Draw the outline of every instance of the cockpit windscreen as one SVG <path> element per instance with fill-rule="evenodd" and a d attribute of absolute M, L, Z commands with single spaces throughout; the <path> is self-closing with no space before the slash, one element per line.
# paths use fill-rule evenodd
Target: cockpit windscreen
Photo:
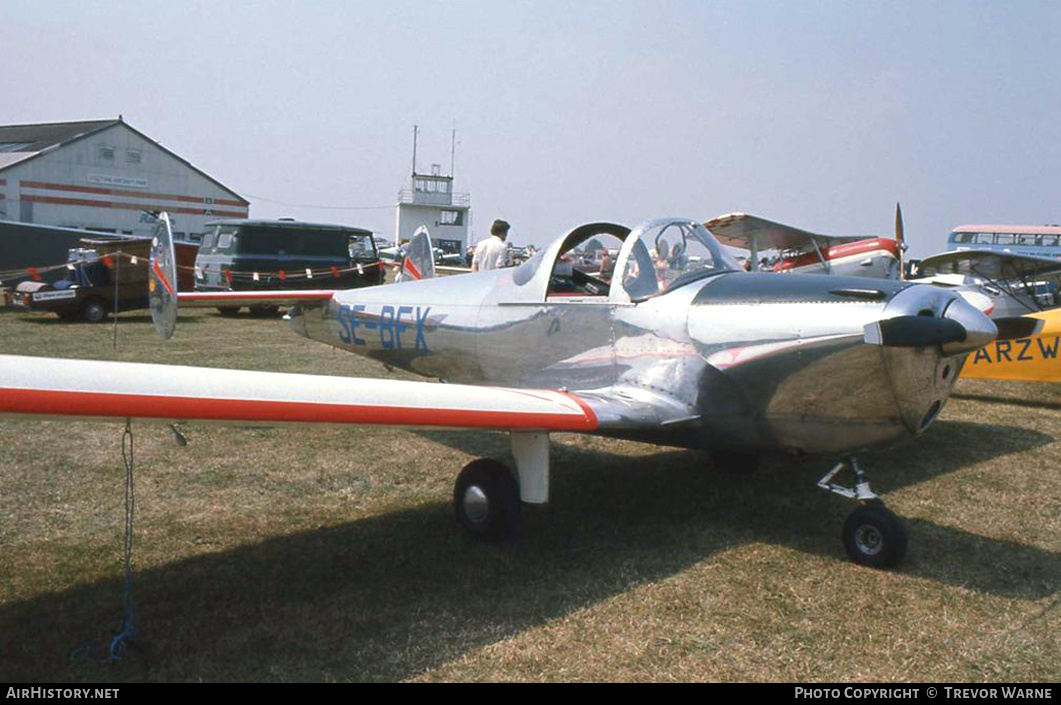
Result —
<path fill-rule="evenodd" d="M 687 283 L 718 273 L 742 269 L 735 258 L 699 223 L 683 220 L 654 221 L 640 228 L 631 235 L 635 239 L 623 272 L 623 285 L 632 300 L 639 301 L 668 292 Z"/>

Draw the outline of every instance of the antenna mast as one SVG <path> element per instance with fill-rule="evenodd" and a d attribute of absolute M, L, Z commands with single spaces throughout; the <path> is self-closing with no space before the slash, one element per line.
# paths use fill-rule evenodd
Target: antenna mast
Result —
<path fill-rule="evenodd" d="M 455 174 L 455 153 L 456 137 L 455 122 L 454 124 L 451 140 L 451 171 L 450 176 L 452 180 Z"/>
<path fill-rule="evenodd" d="M 417 146 L 418 126 L 414 124 L 413 154 L 412 165 L 412 175 L 415 176 L 416 174 L 416 160 Z"/>

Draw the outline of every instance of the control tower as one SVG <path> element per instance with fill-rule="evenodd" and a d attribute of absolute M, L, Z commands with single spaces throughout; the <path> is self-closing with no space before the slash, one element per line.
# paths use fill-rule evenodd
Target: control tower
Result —
<path fill-rule="evenodd" d="M 409 241 L 419 226 L 426 226 L 431 236 L 434 246 L 448 253 L 464 253 L 469 246 L 469 229 L 471 216 L 470 197 L 469 193 L 455 193 L 452 166 L 450 175 L 441 175 L 441 164 L 432 164 L 430 174 L 418 173 L 416 166 L 416 137 L 418 128 L 414 128 L 413 169 L 408 187 L 399 192 L 396 207 L 396 243 L 401 244 Z"/>

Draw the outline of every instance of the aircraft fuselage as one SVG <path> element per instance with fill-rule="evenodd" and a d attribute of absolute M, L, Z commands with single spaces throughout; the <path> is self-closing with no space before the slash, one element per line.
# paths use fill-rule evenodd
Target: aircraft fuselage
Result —
<path fill-rule="evenodd" d="M 415 373 L 456 383 L 567 390 L 592 398 L 594 390 L 621 389 L 629 396 L 629 405 L 613 404 L 615 418 L 602 418 L 599 433 L 676 446 L 837 453 L 892 443 L 921 433 L 939 413 L 956 379 L 963 357 L 945 357 L 940 347 L 898 348 L 866 344 L 864 326 L 883 318 L 902 315 L 944 316 L 949 306 L 968 306 L 958 297 L 941 289 L 893 282 L 826 276 L 785 277 L 737 272 L 717 274 L 640 303 L 618 302 L 605 296 L 525 299 L 511 269 L 339 292 L 323 309 L 311 309 L 292 318 L 292 326 L 302 335 Z M 643 417 L 646 408 L 658 409 L 661 398 L 675 410 L 657 423 Z M 638 396 L 655 400 L 655 405 L 638 405 Z"/>

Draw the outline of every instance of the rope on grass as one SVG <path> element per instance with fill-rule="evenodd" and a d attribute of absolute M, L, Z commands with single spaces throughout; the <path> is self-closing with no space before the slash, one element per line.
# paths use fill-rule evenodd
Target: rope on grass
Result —
<path fill-rule="evenodd" d="M 125 516 L 124 539 L 124 560 L 125 582 L 122 602 L 123 616 L 118 632 L 109 642 L 104 653 L 98 656 L 100 649 L 94 649 L 90 646 L 81 647 L 72 654 L 71 661 L 75 663 L 87 661 L 95 661 L 105 663 L 113 663 L 122 660 L 129 645 L 137 634 L 135 623 L 131 565 L 132 559 L 135 502 L 134 471 L 134 451 L 131 419 L 127 418 L 121 445 L 122 456 L 125 473 Z"/>

